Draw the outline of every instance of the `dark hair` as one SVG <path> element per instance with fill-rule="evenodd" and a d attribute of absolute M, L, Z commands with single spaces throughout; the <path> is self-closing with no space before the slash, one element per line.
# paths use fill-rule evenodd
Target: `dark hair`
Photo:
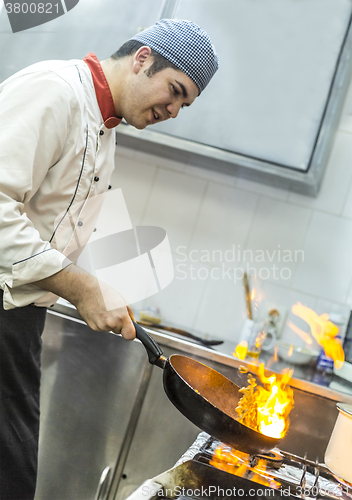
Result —
<path fill-rule="evenodd" d="M 153 58 L 153 62 L 145 74 L 149 77 L 151 77 L 158 72 L 162 70 L 170 67 L 180 71 L 178 67 L 171 62 L 153 49 L 151 49 L 151 54 Z M 140 47 L 144 46 L 143 43 L 136 40 L 129 40 L 122 45 L 115 53 L 111 55 L 111 58 L 117 60 L 124 57 L 129 56 L 133 54 L 138 51 Z"/>

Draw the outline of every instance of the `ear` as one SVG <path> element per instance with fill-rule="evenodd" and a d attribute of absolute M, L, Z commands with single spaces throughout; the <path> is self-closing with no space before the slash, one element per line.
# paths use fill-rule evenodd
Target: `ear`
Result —
<path fill-rule="evenodd" d="M 133 72 L 137 74 L 146 62 L 152 57 L 151 55 L 151 51 L 150 47 L 146 46 L 143 46 L 138 49 L 138 51 L 134 54 L 133 59 Z"/>

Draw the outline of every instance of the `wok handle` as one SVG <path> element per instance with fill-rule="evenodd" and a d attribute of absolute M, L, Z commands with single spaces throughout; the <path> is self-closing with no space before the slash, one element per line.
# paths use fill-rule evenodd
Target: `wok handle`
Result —
<path fill-rule="evenodd" d="M 140 340 L 144 346 L 147 352 L 150 364 L 162 365 L 157 361 L 161 359 L 159 358 L 165 359 L 162 357 L 163 353 L 160 347 L 148 333 L 139 325 L 133 321 L 136 333 L 136 338 Z"/>

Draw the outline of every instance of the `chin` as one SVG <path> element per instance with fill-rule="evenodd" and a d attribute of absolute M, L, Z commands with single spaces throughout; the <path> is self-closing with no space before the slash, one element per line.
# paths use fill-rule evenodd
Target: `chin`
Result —
<path fill-rule="evenodd" d="M 136 129 L 141 130 L 147 127 L 148 124 L 137 124 L 133 125 Z"/>
<path fill-rule="evenodd" d="M 142 122 L 135 122 L 133 119 L 129 120 L 128 121 L 125 117 L 125 121 L 131 126 L 132 126 L 137 129 L 140 130 L 144 129 L 150 123 Z"/>

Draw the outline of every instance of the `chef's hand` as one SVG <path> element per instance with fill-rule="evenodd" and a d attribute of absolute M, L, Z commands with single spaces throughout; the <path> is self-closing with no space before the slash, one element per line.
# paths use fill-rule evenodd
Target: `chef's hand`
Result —
<path fill-rule="evenodd" d="M 97 280 L 92 276 L 93 280 L 85 278 L 87 285 L 87 291 L 79 294 L 79 296 L 72 301 L 81 316 L 92 329 L 98 331 L 110 331 L 120 334 L 127 340 L 133 340 L 135 337 L 135 329 L 131 319 L 132 311 L 126 303 L 125 299 L 114 289 L 102 282 Z"/>
<path fill-rule="evenodd" d="M 133 340 L 135 337 L 135 329 L 132 322 L 133 314 L 132 310 L 126 303 L 125 299 L 114 289 L 103 283 L 93 276 L 73 264 L 69 264 L 66 268 L 52 276 L 36 282 L 34 284 L 40 287 L 64 298 L 70 302 L 75 306 L 83 320 L 94 330 L 99 331 L 111 331 L 115 333 L 120 334 L 127 340 Z"/>

